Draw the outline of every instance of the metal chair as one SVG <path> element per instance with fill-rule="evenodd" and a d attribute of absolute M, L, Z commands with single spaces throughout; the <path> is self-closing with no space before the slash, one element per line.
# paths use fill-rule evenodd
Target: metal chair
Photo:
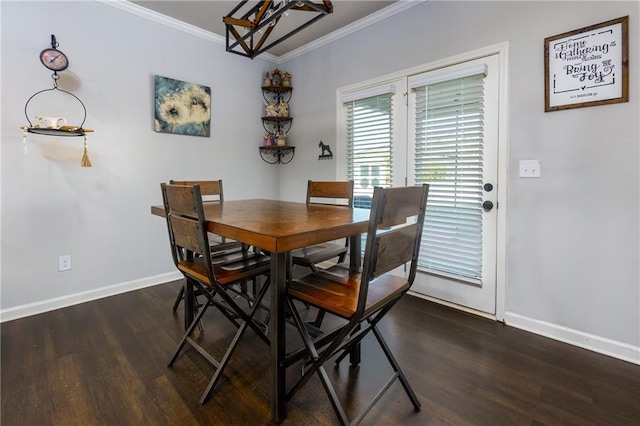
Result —
<path fill-rule="evenodd" d="M 288 355 L 292 361 L 306 356 L 309 361 L 300 378 L 287 393 L 287 398 L 293 396 L 317 372 L 341 425 L 358 424 L 395 381 L 399 380 L 416 410 L 420 410 L 420 403 L 377 326 L 380 320 L 410 288 L 415 278 L 428 191 L 428 185 L 411 187 L 375 188 L 373 197 L 362 271 L 349 270 L 339 265 L 292 280 L 287 289 L 288 306 L 305 347 Z M 394 373 L 370 403 L 350 422 L 332 385 L 324 365 L 336 355 L 336 365 L 360 343 L 369 332 L 373 333 L 393 369 Z M 302 319 L 295 301 L 303 302 L 342 319 L 337 327 L 320 335 Z M 388 273 L 408 262 L 410 266 L 407 278 Z"/>
<path fill-rule="evenodd" d="M 203 202 L 199 185 L 190 186 L 170 185 L 163 183 L 161 185 L 168 229 L 174 263 L 188 282 L 206 296 L 207 301 L 193 319 L 168 363 L 169 367 L 174 363 L 186 344 L 190 344 L 214 366 L 216 370 L 201 398 L 199 403 L 204 404 L 213 391 L 247 327 L 252 328 L 265 343 L 271 344 L 265 332 L 266 327 L 256 322 L 253 317 L 260 308 L 269 283 L 270 258 L 266 255 L 245 251 L 240 252 L 240 258 L 234 255 L 222 262 L 213 257 L 207 234 Z M 232 323 L 239 328 L 221 360 L 216 359 L 190 337 L 210 306 L 215 306 Z M 245 311 L 237 302 L 235 296 L 228 291 L 235 285 L 260 276 L 265 275 L 267 280 Z"/>
<path fill-rule="evenodd" d="M 174 185 L 189 186 L 199 185 L 202 196 L 205 203 L 212 202 L 219 203 L 224 201 L 223 184 L 222 180 L 199 180 L 185 181 L 171 180 L 170 184 Z M 242 244 L 238 242 L 230 240 L 216 234 L 208 233 L 208 239 L 209 243 L 212 248 L 212 255 L 219 257 L 218 261 L 227 261 L 220 256 L 239 252 L 243 249 Z M 184 297 L 184 284 L 180 289 L 173 306 L 172 311 L 176 311 Z"/>
<path fill-rule="evenodd" d="M 306 204 L 320 204 L 344 206 L 346 208 L 353 208 L 353 195 L 354 181 L 316 181 L 308 180 Z M 338 264 L 344 262 L 348 249 L 348 237 L 343 244 L 338 244 L 331 242 L 323 243 L 298 249 L 292 252 L 292 260 L 294 265 L 299 265 L 311 268 L 313 272 L 318 272 L 317 264 L 337 257 Z"/>

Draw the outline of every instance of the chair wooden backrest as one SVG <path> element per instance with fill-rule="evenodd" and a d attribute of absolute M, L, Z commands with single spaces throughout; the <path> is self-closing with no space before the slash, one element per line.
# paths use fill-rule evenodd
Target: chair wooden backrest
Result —
<path fill-rule="evenodd" d="M 206 230 L 202 198 L 199 185 L 189 186 L 162 183 L 161 185 L 168 229 L 174 262 L 180 270 L 180 263 L 187 260 L 189 256 L 201 256 L 205 259 L 211 259 L 211 253 Z M 213 270 L 210 262 L 203 262 L 206 268 L 210 279 L 214 278 Z"/>
<path fill-rule="evenodd" d="M 175 185 L 186 186 L 190 186 L 199 185 L 202 198 L 204 202 L 213 201 L 224 201 L 223 187 L 222 180 L 195 180 L 187 181 L 171 180 L 169 184 Z"/>
<path fill-rule="evenodd" d="M 374 188 L 371 211 L 364 256 L 361 284 L 356 315 L 362 315 L 366 306 L 369 283 L 378 277 L 398 267 L 410 262 L 409 274 L 407 280 L 410 287 L 415 278 L 427 200 L 429 185 L 425 184 L 421 186 L 382 188 L 378 187 Z"/>
<path fill-rule="evenodd" d="M 224 201 L 223 183 L 221 179 L 219 180 L 173 180 L 169 181 L 171 185 L 189 186 L 199 185 L 203 203 L 210 203 L 214 202 L 218 203 Z M 214 234 L 209 234 L 209 244 L 212 246 L 216 246 L 220 244 L 233 243 L 232 241 Z"/>
<path fill-rule="evenodd" d="M 343 205 L 349 207 L 353 207 L 353 201 L 354 183 L 352 180 L 348 181 L 315 181 L 309 180 L 308 184 L 306 202 L 308 204 L 326 204 Z"/>

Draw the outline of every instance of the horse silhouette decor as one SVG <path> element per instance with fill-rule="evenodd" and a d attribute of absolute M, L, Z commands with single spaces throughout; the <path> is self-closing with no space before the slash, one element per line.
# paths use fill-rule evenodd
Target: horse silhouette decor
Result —
<path fill-rule="evenodd" d="M 318 159 L 321 160 L 328 160 L 333 158 L 333 154 L 331 150 L 329 145 L 325 144 L 321 141 L 319 143 L 319 147 L 321 150 L 321 155 L 319 155 Z"/>

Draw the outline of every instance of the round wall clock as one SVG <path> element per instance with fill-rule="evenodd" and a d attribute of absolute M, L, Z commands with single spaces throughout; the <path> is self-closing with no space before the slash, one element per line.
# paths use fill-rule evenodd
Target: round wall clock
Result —
<path fill-rule="evenodd" d="M 44 66 L 51 70 L 56 71 L 63 71 L 68 67 L 69 63 L 68 57 L 61 51 L 57 49 L 58 43 L 56 40 L 55 35 L 51 35 L 51 48 L 44 49 L 40 54 L 40 60 Z"/>
<path fill-rule="evenodd" d="M 50 48 L 43 50 L 40 54 L 40 59 L 43 65 L 49 69 L 56 71 L 63 71 L 68 67 L 69 63 L 67 56 L 61 51 L 54 48 Z"/>

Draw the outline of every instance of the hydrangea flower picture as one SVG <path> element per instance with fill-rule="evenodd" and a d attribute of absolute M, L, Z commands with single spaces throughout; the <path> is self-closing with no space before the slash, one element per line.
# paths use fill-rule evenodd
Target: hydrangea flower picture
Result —
<path fill-rule="evenodd" d="M 211 91 L 209 87 L 155 75 L 155 121 L 154 130 L 158 132 L 200 136 L 210 136 L 211 110 Z"/>

